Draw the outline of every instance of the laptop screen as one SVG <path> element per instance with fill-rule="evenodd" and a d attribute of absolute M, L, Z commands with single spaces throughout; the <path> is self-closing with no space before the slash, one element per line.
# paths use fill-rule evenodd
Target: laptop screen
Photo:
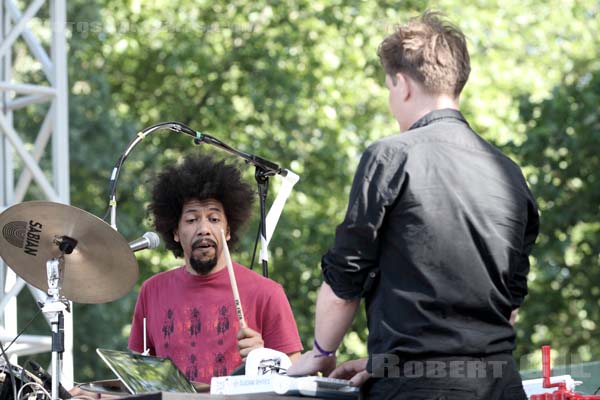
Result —
<path fill-rule="evenodd" d="M 195 389 L 183 374 L 170 359 L 151 356 L 146 356 L 125 352 L 98 348 L 97 352 L 102 359 L 111 369 L 132 394 L 163 391 L 172 392 L 195 393 Z"/>

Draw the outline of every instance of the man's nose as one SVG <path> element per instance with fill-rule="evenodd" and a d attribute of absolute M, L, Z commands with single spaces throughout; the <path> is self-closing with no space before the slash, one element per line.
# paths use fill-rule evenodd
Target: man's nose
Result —
<path fill-rule="evenodd" d="M 210 225 L 207 220 L 203 219 L 198 222 L 197 231 L 197 235 L 202 236 L 206 236 L 211 234 L 212 233 L 210 227 Z"/>

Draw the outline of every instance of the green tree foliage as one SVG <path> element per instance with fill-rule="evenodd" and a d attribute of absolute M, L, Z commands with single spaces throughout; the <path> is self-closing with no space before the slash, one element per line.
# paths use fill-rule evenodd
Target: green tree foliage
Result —
<path fill-rule="evenodd" d="M 445 11 L 468 35 L 473 71 L 461 103 L 472 126 L 522 164 L 542 209 L 542 235 L 533 257 L 531 294 L 524 305 L 518 327 L 519 355 L 535 352 L 540 343 L 549 341 L 592 358 L 600 358 L 596 321 L 600 289 L 594 277 L 598 268 L 598 73 L 600 66 L 590 61 L 598 58 L 598 6 L 596 1 L 482 1 L 465 4 L 456 0 L 403 2 L 327 0 L 283 2 L 266 0 L 226 2 L 211 1 L 69 0 L 69 59 L 72 204 L 102 217 L 107 205 L 107 183 L 112 166 L 138 130 L 161 121 L 178 120 L 240 149 L 276 161 L 302 176 L 288 203 L 270 246 L 270 276 L 284 286 L 291 302 L 304 343 L 311 345 L 316 289 L 321 283 L 319 264 L 345 211 L 350 182 L 361 151 L 374 140 L 398 131 L 387 109 L 383 76 L 375 49 L 394 24 L 429 8 Z M 181 263 L 163 251 L 138 252 L 141 278 L 132 293 L 107 305 L 75 305 L 75 368 L 77 380 L 99 379 L 110 375 L 100 367 L 94 347 L 124 349 L 139 282 L 153 274 Z M 143 209 L 148 202 L 152 176 L 164 166 L 191 152 L 219 152 L 205 145 L 196 147 L 188 137 L 163 131 L 149 136 L 132 152 L 121 174 L 118 190 L 118 222 L 120 233 L 131 240 L 151 227 Z M 344 342 L 341 358 L 365 355 L 366 328 L 362 313 Z M 255 217 L 233 258 L 249 265 L 257 224 Z M 252 181 L 253 170 L 247 167 L 247 178 Z M 271 188 L 280 186 L 275 177 Z"/>
<path fill-rule="evenodd" d="M 177 120 L 216 137 L 237 148 L 277 161 L 299 173 L 302 178 L 288 204 L 271 245 L 270 276 L 284 286 L 294 309 L 301 334 L 306 343 L 311 343 L 315 292 L 320 283 L 319 260 L 331 241 L 334 228 L 344 214 L 349 182 L 360 153 L 368 142 L 395 128 L 387 113 L 381 82 L 382 74 L 374 55 L 381 27 L 370 23 L 385 16 L 373 5 L 352 3 L 331 5 L 299 2 L 294 5 L 275 3 L 242 3 L 235 5 L 187 2 L 144 4 L 106 1 L 97 4 L 98 19 L 73 32 L 72 41 L 82 41 L 82 48 L 95 42 L 95 51 L 78 53 L 83 59 L 73 65 L 72 86 L 86 91 L 77 93 L 95 104 L 93 113 L 80 120 L 75 112 L 71 124 L 79 127 L 77 134 L 79 153 L 71 162 L 77 174 L 86 175 L 74 179 L 94 186 L 99 195 L 91 197 L 85 190 L 72 203 L 100 214 L 107 200 L 101 196 L 104 182 L 91 174 L 110 174 L 110 164 L 137 130 L 160 121 Z M 162 166 L 189 152 L 217 151 L 204 145 L 196 149 L 189 137 L 163 132 L 146 138 L 127 160 L 119 182 L 119 229 L 126 237 L 133 238 L 146 230 L 143 209 L 148 200 L 149 180 Z M 98 346 L 124 348 L 135 296 L 133 292 L 112 305 L 75 307 L 80 320 L 101 322 L 113 328 L 113 335 L 101 330 L 76 335 L 78 371 L 82 380 L 92 376 L 90 367 L 96 359 L 93 349 Z M 142 278 L 181 263 L 163 252 L 157 254 L 139 254 Z M 357 324 L 357 334 L 350 336 L 350 349 L 364 354 L 365 325 L 364 316 Z M 240 245 L 236 258 L 248 265 L 255 233 L 252 228 Z M 97 310 L 119 309 L 106 317 Z M 87 164 L 90 159 L 103 164 L 91 169 Z M 247 168 L 248 179 L 252 180 L 253 169 Z M 280 182 L 272 178 L 272 185 L 275 190 Z M 249 226 L 257 227 L 256 217 Z M 89 126 L 88 118 L 96 123 Z"/>
<path fill-rule="evenodd" d="M 600 70 L 589 71 L 587 62 L 581 73 L 570 77 L 553 91 L 552 98 L 538 103 L 523 99 L 521 107 L 521 115 L 528 128 L 527 140 L 517 150 L 530 167 L 529 181 L 537 197 L 542 217 L 543 229 L 537 243 L 535 267 L 530 275 L 530 299 L 524 309 L 519 331 L 520 353 L 526 354 L 547 343 L 562 351 L 567 360 L 586 361 L 598 357 L 598 343 L 596 338 L 598 330 L 600 295 L 600 187 L 599 181 L 600 159 L 598 151 L 600 147 Z"/>

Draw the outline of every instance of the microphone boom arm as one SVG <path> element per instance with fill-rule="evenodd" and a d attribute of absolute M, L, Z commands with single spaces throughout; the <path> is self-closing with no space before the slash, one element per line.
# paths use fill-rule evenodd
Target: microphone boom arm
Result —
<path fill-rule="evenodd" d="M 277 164 L 256 155 L 245 153 L 230 146 L 210 135 L 197 131 L 182 123 L 171 121 L 156 124 L 144 129 L 137 133 L 135 138 L 131 140 L 126 150 L 118 159 L 112 171 L 109 183 L 109 205 L 105 219 L 110 215 L 110 225 L 117 231 L 116 218 L 117 200 L 116 196 L 117 182 L 120 171 L 125 161 L 135 146 L 140 142 L 148 135 L 159 130 L 168 130 L 179 133 L 184 133 L 194 138 L 194 143 L 198 145 L 204 143 L 210 144 L 245 160 L 248 164 L 252 165 L 256 168 L 255 175 L 258 187 L 260 207 L 261 257 L 264 277 L 268 277 L 268 270 L 267 261 L 268 255 L 267 248 L 268 242 L 266 224 L 266 209 L 265 205 L 268 189 L 268 178 L 277 174 L 287 177 L 289 171 L 281 167 Z"/>
<path fill-rule="evenodd" d="M 238 150 L 209 135 L 197 131 L 193 131 L 195 137 L 194 142 L 195 144 L 207 143 L 219 148 L 231 154 L 236 155 L 255 167 L 255 177 L 258 187 L 260 215 L 260 233 L 261 249 L 260 254 L 263 276 L 268 277 L 268 253 L 267 249 L 268 245 L 266 221 L 267 217 L 266 212 L 266 201 L 268 190 L 268 178 L 277 174 L 281 174 L 284 178 L 289 172 L 285 169 L 281 168 L 275 163 L 258 156 L 246 153 Z M 185 132 L 189 134 L 193 133 L 189 131 Z"/>
<path fill-rule="evenodd" d="M 205 143 L 210 144 L 223 150 L 229 153 L 237 156 L 245 160 L 247 163 L 252 165 L 261 170 L 261 173 L 267 176 L 272 176 L 280 173 L 282 176 L 286 176 L 288 171 L 275 163 L 253 154 L 249 154 L 236 149 L 209 135 L 198 132 L 196 132 L 196 136 L 193 142 L 197 144 Z"/>

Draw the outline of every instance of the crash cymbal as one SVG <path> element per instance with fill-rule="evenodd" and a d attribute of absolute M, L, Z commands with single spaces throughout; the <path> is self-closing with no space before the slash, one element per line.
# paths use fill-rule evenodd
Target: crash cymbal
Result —
<path fill-rule="evenodd" d="M 57 242 L 64 236 L 76 240 L 75 247 L 71 254 L 64 254 L 64 271 L 61 295 L 74 302 L 99 304 L 115 300 L 129 292 L 137 280 L 139 272 L 137 262 L 124 237 L 99 218 L 87 212 L 72 206 L 44 201 L 31 201 L 12 206 L 0 214 L 0 256 L 16 273 L 28 283 L 44 291 L 48 291 L 46 261 L 61 255 Z"/>

